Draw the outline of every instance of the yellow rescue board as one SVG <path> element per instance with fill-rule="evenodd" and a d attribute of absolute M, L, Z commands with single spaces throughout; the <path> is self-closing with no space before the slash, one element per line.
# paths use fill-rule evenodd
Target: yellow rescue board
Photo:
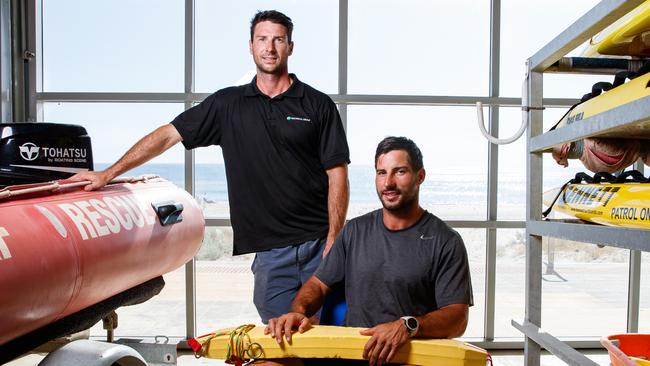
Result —
<path fill-rule="evenodd" d="M 650 56 L 650 1 L 646 1 L 592 38 L 582 55 L 588 57 L 596 57 L 602 55 L 637 56 Z"/>
<path fill-rule="evenodd" d="M 650 96 L 650 87 L 647 86 L 650 81 L 650 73 L 648 73 L 637 77 L 624 84 L 610 90 L 598 96 L 579 104 L 574 108 L 559 122 L 557 127 L 562 127 L 568 124 L 574 123 L 601 113 L 632 102 L 648 96 Z"/>
<path fill-rule="evenodd" d="M 586 221 L 604 225 L 645 229 L 650 229 L 650 183 L 631 183 L 617 184 L 604 183 L 600 184 L 570 184 L 566 186 L 554 204 L 553 209 Z M 544 204 L 549 206 L 560 189 L 546 191 L 543 197 Z"/>
<path fill-rule="evenodd" d="M 278 344 L 276 340 L 269 335 L 264 335 L 264 326 L 256 326 L 247 332 L 247 337 L 242 336 L 238 337 L 245 340 L 244 348 L 248 348 L 252 343 L 251 352 L 255 358 L 324 358 L 362 360 L 364 346 L 370 337 L 360 335 L 359 331 L 365 328 L 329 326 L 316 326 L 304 333 L 293 334 L 291 345 L 284 340 L 282 344 Z M 482 349 L 466 343 L 455 340 L 443 339 L 412 339 L 397 352 L 392 362 L 403 364 L 418 365 L 455 366 L 486 366 L 487 352 Z M 230 335 L 230 330 L 223 330 L 215 333 L 224 335 L 209 335 L 197 338 L 196 341 L 204 347 L 201 353 L 204 357 L 218 359 L 226 359 L 231 342 Z"/>

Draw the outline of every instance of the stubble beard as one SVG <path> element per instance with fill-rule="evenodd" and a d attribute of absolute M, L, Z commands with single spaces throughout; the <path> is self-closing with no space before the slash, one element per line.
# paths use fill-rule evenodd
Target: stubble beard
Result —
<path fill-rule="evenodd" d="M 417 191 L 412 192 L 411 194 L 407 194 L 403 191 L 399 191 L 399 199 L 395 202 L 389 202 L 385 201 L 381 193 L 382 192 L 378 192 L 379 197 L 382 204 L 383 208 L 391 212 L 397 213 L 398 212 L 406 211 L 417 202 Z"/>

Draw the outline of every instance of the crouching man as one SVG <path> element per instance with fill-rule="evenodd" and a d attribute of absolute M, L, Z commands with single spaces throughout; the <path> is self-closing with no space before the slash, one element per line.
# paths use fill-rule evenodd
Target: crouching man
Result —
<path fill-rule="evenodd" d="M 266 332 L 281 342 L 284 336 L 290 343 L 292 332 L 306 332 L 310 327 L 310 316 L 316 313 L 331 288 L 340 283 L 344 283 L 347 303 L 345 326 L 369 328 L 360 333 L 370 337 L 362 353 L 371 365 L 389 363 L 398 349 L 411 337 L 434 338 L 452 338 L 461 336 L 467 327 L 469 306 L 474 304 L 467 253 L 462 238 L 444 222 L 419 206 L 419 188 L 425 178 L 421 152 L 414 142 L 404 137 L 388 137 L 379 143 L 375 154 L 376 189 L 383 208 L 351 220 L 337 238 L 329 254 L 297 294 L 292 304 L 292 311 L 269 321 Z"/>

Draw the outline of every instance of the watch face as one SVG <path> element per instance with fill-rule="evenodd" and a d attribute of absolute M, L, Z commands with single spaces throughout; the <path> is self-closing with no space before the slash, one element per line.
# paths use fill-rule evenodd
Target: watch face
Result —
<path fill-rule="evenodd" d="M 407 327 L 410 329 L 416 329 L 418 326 L 418 321 L 414 318 L 408 318 L 406 321 Z"/>

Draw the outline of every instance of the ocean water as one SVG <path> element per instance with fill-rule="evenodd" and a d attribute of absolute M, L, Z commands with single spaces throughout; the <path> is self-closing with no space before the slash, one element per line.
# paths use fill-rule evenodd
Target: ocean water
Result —
<path fill-rule="evenodd" d="M 429 170 L 427 177 L 421 188 L 420 198 L 423 205 L 444 205 L 467 206 L 484 205 L 487 199 L 487 179 L 486 174 L 468 173 L 451 173 L 437 172 L 433 174 Z M 196 197 L 207 202 L 222 202 L 227 201 L 227 183 L 223 164 L 196 164 L 195 189 Z M 370 165 L 350 165 L 349 170 L 349 176 L 351 195 L 349 204 L 377 205 L 378 201 L 374 184 L 374 167 Z M 526 189 L 525 174 L 512 173 L 500 173 L 498 186 L 498 198 L 499 204 L 512 205 L 525 205 L 525 193 Z M 147 164 L 130 171 L 124 175 L 131 176 L 145 174 L 156 174 L 182 187 L 184 186 L 184 173 L 182 164 Z M 558 187 L 572 176 L 560 173 L 545 176 L 545 189 Z M 96 169 L 104 169 L 108 164 L 96 164 Z"/>

